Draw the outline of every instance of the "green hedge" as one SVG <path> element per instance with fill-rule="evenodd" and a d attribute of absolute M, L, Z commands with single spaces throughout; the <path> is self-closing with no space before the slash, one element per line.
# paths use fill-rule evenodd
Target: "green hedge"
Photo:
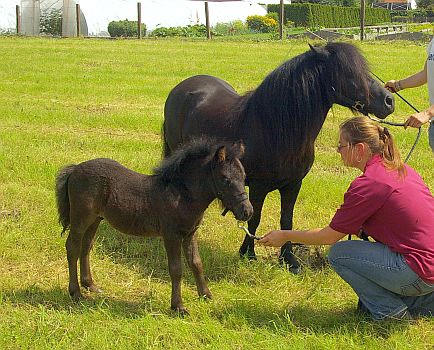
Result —
<path fill-rule="evenodd" d="M 138 37 L 138 21 L 120 20 L 122 21 L 111 21 L 108 26 L 108 31 L 111 37 Z M 146 25 L 142 23 L 141 28 L 142 36 L 146 36 Z"/>
<path fill-rule="evenodd" d="M 284 5 L 284 22 L 291 21 L 298 27 L 320 27 L 331 28 L 354 27 L 360 25 L 360 8 L 354 7 L 347 7 L 331 6 L 307 3 L 299 4 Z M 390 11 L 386 9 L 370 8 L 366 8 L 365 15 L 365 25 L 376 25 L 391 21 Z M 268 12 L 276 12 L 280 13 L 280 4 L 275 5 L 268 5 Z"/>

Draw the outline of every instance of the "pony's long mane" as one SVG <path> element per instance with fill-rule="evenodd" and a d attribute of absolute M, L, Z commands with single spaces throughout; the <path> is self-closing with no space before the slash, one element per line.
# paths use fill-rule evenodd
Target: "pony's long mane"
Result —
<path fill-rule="evenodd" d="M 250 117 L 258 118 L 265 138 L 264 142 L 271 150 L 279 152 L 286 150 L 290 153 L 292 159 L 303 158 L 306 152 L 312 151 L 314 141 L 324 121 L 325 116 L 333 103 L 333 88 L 337 91 L 345 91 L 345 87 L 351 86 L 350 80 L 355 81 L 366 97 L 368 94 L 369 69 L 366 61 L 355 46 L 345 43 L 329 43 L 325 46 L 315 47 L 310 50 L 287 61 L 270 73 L 258 87 L 257 89 L 246 94 L 236 108 L 240 114 L 239 126 L 247 127 Z"/>
<path fill-rule="evenodd" d="M 174 185 L 182 185 L 182 180 L 185 175 L 185 171 L 189 165 L 193 162 L 202 160 L 205 163 L 211 160 L 217 150 L 222 146 L 226 146 L 226 159 L 229 160 L 236 158 L 240 158 L 242 155 L 240 149 L 230 145 L 211 137 L 205 136 L 194 138 L 185 143 L 170 156 L 164 159 L 160 166 L 156 167 L 152 173 L 159 178 L 166 185 L 170 183 Z"/>

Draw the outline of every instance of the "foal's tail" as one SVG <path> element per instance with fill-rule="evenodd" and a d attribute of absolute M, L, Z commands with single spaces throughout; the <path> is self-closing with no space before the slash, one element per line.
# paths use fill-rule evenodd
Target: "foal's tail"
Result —
<path fill-rule="evenodd" d="M 69 177 L 77 165 L 68 165 L 61 169 L 58 173 L 56 177 L 56 186 L 55 190 L 56 194 L 57 207 L 59 216 L 59 222 L 63 228 L 62 235 L 68 228 L 70 224 L 70 205 L 69 201 L 68 188 L 67 186 Z"/>

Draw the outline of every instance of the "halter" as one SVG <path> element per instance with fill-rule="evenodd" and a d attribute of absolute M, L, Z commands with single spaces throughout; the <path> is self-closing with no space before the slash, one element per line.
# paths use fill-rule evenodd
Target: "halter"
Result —
<path fill-rule="evenodd" d="M 222 190 L 218 188 L 217 182 L 215 176 L 213 163 L 212 165 L 212 161 L 210 166 L 211 170 L 211 175 L 213 187 L 214 196 L 218 199 L 223 203 L 224 201 L 224 194 Z M 244 191 L 233 196 L 234 199 L 230 201 L 233 206 L 233 208 L 235 208 L 240 204 L 249 198 L 246 192 Z M 228 208 L 225 208 L 222 213 L 222 216 L 225 216 L 229 210 Z"/>
<path fill-rule="evenodd" d="M 365 115 L 367 115 L 363 110 L 365 106 L 360 100 L 354 100 L 336 91 L 336 89 L 332 86 L 331 88 L 336 99 L 337 99 L 351 108 Z"/>

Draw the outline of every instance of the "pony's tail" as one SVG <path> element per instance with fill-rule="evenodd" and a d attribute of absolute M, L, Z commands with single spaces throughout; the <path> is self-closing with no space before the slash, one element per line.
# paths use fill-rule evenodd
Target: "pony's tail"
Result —
<path fill-rule="evenodd" d="M 164 121 L 162 127 L 161 131 L 163 146 L 163 148 L 162 157 L 165 158 L 171 155 L 171 150 L 168 144 L 165 131 L 165 123 Z"/>
<path fill-rule="evenodd" d="M 55 189 L 57 206 L 59 218 L 59 222 L 63 228 L 61 235 L 67 230 L 70 225 L 70 205 L 67 185 L 69 177 L 77 165 L 68 165 L 59 171 L 56 177 L 56 185 Z"/>

